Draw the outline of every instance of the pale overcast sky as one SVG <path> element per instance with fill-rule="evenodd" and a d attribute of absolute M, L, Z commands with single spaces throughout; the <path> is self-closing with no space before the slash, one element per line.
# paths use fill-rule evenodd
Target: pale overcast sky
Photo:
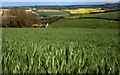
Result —
<path fill-rule="evenodd" d="M 0 0 L 3 2 L 116 2 L 120 1 L 120 0 Z"/>

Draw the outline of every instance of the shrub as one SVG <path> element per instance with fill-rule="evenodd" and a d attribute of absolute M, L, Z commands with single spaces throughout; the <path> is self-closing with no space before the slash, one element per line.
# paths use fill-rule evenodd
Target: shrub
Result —
<path fill-rule="evenodd" d="M 30 12 L 28 12 L 20 8 L 12 8 L 14 9 L 10 9 L 7 13 L 7 15 L 3 17 L 2 22 L 3 20 L 3 27 L 19 27 L 17 28 L 22 27 L 32 27 L 33 24 L 40 24 L 40 19 L 38 15 L 34 13 Z"/>

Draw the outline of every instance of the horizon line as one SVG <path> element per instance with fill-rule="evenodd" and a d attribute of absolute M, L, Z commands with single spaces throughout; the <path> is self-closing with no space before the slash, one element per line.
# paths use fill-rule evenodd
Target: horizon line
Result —
<path fill-rule="evenodd" d="M 30 1 L 30 2 L 39 2 L 39 1 Z M 110 2 L 119 2 L 119 1 L 110 1 Z M 5 1 L 5 2 L 12 2 L 12 1 Z M 21 2 L 21 1 L 16 1 L 16 2 Z M 29 1 L 25 1 L 25 2 L 29 2 Z M 75 1 L 71 1 L 71 2 L 75 2 Z M 54 2 L 57 2 L 57 1 L 54 1 Z M 4 1 L 2 1 L 3 3 Z M 14 1 L 15 2 L 15 1 Z M 23 1 L 24 2 L 24 1 Z M 59 2 L 59 1 L 58 2 Z M 77 1 L 76 2 L 77 2 Z M 105 2 L 105 1 L 104 1 Z"/>

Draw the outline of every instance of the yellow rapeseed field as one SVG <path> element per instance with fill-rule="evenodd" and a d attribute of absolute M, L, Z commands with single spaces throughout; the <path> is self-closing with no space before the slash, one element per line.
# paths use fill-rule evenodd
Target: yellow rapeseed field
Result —
<path fill-rule="evenodd" d="M 105 10 L 96 9 L 90 8 L 80 8 L 76 10 L 64 10 L 70 12 L 72 14 L 85 14 L 95 12 L 105 12 Z"/>

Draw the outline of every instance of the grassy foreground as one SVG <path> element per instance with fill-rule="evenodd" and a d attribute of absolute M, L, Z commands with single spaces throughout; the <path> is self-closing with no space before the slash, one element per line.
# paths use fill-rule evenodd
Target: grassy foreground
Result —
<path fill-rule="evenodd" d="M 116 73 L 116 74 L 120 72 L 120 53 L 118 49 L 119 45 L 118 44 L 118 30 L 116 29 L 111 29 L 113 30 L 108 29 L 104 30 L 105 29 L 92 29 L 72 28 L 66 28 L 60 29 L 62 28 L 54 29 L 44 29 L 36 28 L 38 29 L 32 28 L 29 29 L 25 28 L 4 28 L 2 34 L 3 32 L 2 39 L 2 65 L 3 73 Z"/>

